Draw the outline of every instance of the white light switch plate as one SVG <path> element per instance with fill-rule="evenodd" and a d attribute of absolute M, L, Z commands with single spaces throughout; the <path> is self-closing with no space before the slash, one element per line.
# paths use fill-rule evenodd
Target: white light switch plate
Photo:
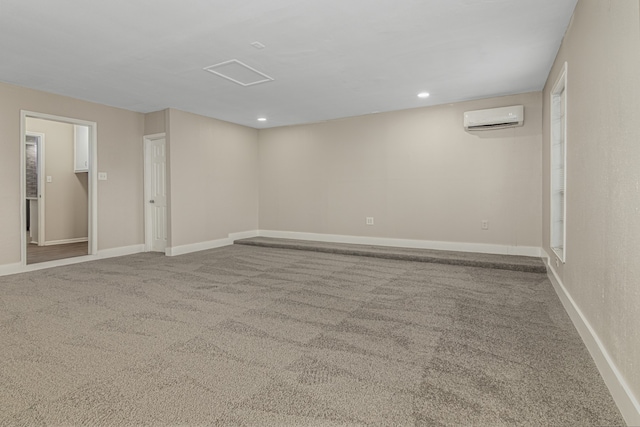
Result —
<path fill-rule="evenodd" d="M 98 175 L 98 180 L 107 180 L 107 173 L 105 172 L 99 172 Z"/>

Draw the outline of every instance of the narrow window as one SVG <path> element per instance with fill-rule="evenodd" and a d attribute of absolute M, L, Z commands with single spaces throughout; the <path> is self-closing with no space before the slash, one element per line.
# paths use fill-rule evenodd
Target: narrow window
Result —
<path fill-rule="evenodd" d="M 567 150 L 566 127 L 567 98 L 566 94 L 567 82 L 567 63 L 565 62 L 562 71 L 551 92 L 551 151 L 550 155 L 551 173 L 551 209 L 550 216 L 551 234 L 550 244 L 553 251 L 561 261 L 565 263 L 566 253 L 566 154 Z"/>

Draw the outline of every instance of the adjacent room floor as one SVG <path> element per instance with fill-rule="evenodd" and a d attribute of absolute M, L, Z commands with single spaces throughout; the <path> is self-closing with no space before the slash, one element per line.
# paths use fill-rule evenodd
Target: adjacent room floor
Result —
<path fill-rule="evenodd" d="M 39 246 L 36 244 L 27 244 L 27 264 L 32 264 L 81 256 L 88 254 L 88 242 L 79 242 L 73 243 L 55 245 Z"/>
<path fill-rule="evenodd" d="M 241 245 L 233 246 L 174 257 L 148 253 L 72 265 L 0 278 L 0 425 L 86 424 L 93 425 L 334 425 L 625 425 L 592 360 L 544 273 L 495 269 Z"/>

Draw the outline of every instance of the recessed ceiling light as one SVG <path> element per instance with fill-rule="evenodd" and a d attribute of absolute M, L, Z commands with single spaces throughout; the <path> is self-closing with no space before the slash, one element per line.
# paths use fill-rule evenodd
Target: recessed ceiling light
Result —
<path fill-rule="evenodd" d="M 416 95 L 420 98 L 427 98 L 431 95 L 427 92 L 421 92 Z"/>
<path fill-rule="evenodd" d="M 263 122 L 267 121 L 267 119 L 263 117 L 261 117 L 257 119 L 258 121 Z"/>

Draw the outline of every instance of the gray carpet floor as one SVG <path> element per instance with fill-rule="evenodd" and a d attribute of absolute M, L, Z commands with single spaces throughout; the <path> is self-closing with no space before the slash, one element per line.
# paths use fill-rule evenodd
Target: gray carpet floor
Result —
<path fill-rule="evenodd" d="M 544 274 L 248 246 L 235 245 L 176 257 L 148 253 L 0 277 L 0 425 L 150 425 L 317 426 L 371 425 L 390 426 L 429 425 L 625 425 L 588 353 Z"/>

